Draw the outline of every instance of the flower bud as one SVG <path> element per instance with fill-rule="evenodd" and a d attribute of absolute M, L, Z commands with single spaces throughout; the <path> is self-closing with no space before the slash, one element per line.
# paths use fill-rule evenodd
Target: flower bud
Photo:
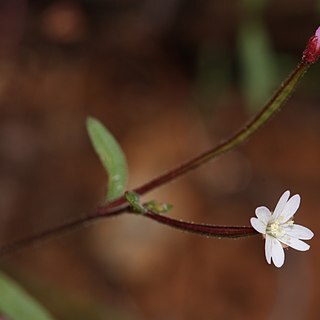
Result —
<path fill-rule="evenodd" d="M 320 28 L 319 26 L 315 33 L 309 40 L 305 50 L 303 53 L 302 61 L 305 63 L 311 64 L 316 62 L 320 56 Z"/>

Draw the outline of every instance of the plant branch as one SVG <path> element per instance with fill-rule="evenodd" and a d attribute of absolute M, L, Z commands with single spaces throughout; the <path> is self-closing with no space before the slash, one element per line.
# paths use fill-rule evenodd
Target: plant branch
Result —
<path fill-rule="evenodd" d="M 281 85 L 261 111 L 255 116 L 238 131 L 230 137 L 216 146 L 180 165 L 167 172 L 136 188 L 133 191 L 140 195 L 142 195 L 176 179 L 181 176 L 226 152 L 232 150 L 246 140 L 267 122 L 284 104 L 294 90 L 298 82 L 308 69 L 311 64 L 304 61 L 301 61 L 288 77 Z M 98 208 L 98 213 L 103 215 L 105 213 L 111 208 L 124 205 L 127 202 L 124 196 L 110 203 Z"/>
<path fill-rule="evenodd" d="M 154 213 L 152 211 L 148 211 L 142 215 L 160 223 L 177 229 L 191 233 L 202 235 L 209 237 L 224 238 L 237 238 L 258 235 L 257 231 L 250 226 L 224 226 L 205 224 L 200 224 L 191 222 L 187 222 L 182 220 L 178 220 L 162 215 Z"/>
<path fill-rule="evenodd" d="M 11 254 L 19 250 L 34 244 L 41 240 L 41 241 L 58 236 L 66 232 L 69 232 L 81 226 L 87 225 L 96 221 L 103 218 L 110 218 L 114 216 L 118 215 L 124 212 L 124 210 L 117 209 L 119 210 L 110 211 L 103 216 L 99 216 L 94 213 L 90 215 L 70 221 L 62 225 L 54 226 L 44 231 L 39 233 L 10 243 L 1 247 L 0 248 L 0 258 L 6 255 Z"/>
<path fill-rule="evenodd" d="M 229 138 L 211 149 L 190 160 L 143 185 L 133 190 L 138 194 L 142 195 L 150 191 L 176 179 L 177 178 L 224 153 L 233 149 L 246 140 L 271 118 L 277 111 L 279 111 L 294 89 L 298 81 L 303 75 L 310 65 L 305 63 L 300 63 L 287 79 L 275 93 L 273 96 L 261 111 L 246 124 L 237 132 Z"/>
<path fill-rule="evenodd" d="M 228 139 L 219 144 L 215 147 L 207 151 L 163 174 L 155 178 L 132 191 L 142 195 L 163 185 L 170 182 L 216 157 L 236 147 L 246 140 L 271 118 L 281 107 L 288 98 L 295 88 L 298 82 L 309 67 L 314 62 L 305 58 L 306 54 L 304 53 L 303 59 L 290 75 L 286 81 L 282 84 L 262 110 L 250 121 L 246 124 L 237 132 Z M 90 215 L 66 223 L 62 225 L 53 227 L 47 230 L 32 236 L 5 245 L 0 248 L 0 257 L 14 252 L 37 242 L 63 233 L 72 230 L 77 227 L 87 224 L 102 218 L 106 218 L 118 215 L 130 209 L 125 196 L 123 196 L 115 200 L 102 206 L 98 207 L 96 211 Z M 164 224 L 183 230 L 208 236 L 229 237 L 238 237 L 255 234 L 255 231 L 250 227 L 216 226 L 201 224 L 195 224 L 173 219 L 160 215 L 148 211 L 144 216 Z"/>

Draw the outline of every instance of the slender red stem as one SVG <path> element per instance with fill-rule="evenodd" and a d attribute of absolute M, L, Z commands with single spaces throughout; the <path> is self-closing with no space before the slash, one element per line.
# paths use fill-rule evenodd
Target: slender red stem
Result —
<path fill-rule="evenodd" d="M 249 226 L 222 226 L 206 224 L 201 224 L 179 220 L 173 219 L 167 216 L 156 214 L 150 211 L 147 212 L 142 215 L 158 222 L 166 225 L 180 230 L 210 237 L 227 238 L 237 238 L 249 236 L 258 235 L 256 230 Z"/>
<path fill-rule="evenodd" d="M 120 210 L 116 210 L 118 211 L 110 212 L 102 216 L 98 216 L 94 213 L 90 215 L 70 221 L 62 225 L 57 226 L 53 226 L 53 227 L 37 234 L 15 241 L 1 247 L 0 248 L 0 257 L 10 254 L 29 246 L 36 243 L 40 240 L 48 239 L 64 233 L 68 231 L 69 232 L 83 225 L 89 224 L 99 219 L 113 217 L 125 212 Z"/>

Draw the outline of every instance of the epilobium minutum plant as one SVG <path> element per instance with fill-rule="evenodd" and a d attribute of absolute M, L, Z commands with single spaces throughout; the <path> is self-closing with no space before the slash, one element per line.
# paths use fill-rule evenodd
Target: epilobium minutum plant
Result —
<path fill-rule="evenodd" d="M 59 226 L 54 227 L 41 233 L 9 244 L 0 248 L 0 257 L 38 241 L 69 230 L 77 226 L 85 225 L 89 222 L 122 214 L 122 213 L 137 214 L 155 221 L 181 230 L 211 237 L 224 238 L 237 238 L 261 234 L 265 237 L 265 249 L 266 259 L 270 265 L 272 260 L 276 267 L 281 267 L 284 262 L 284 247 L 288 246 L 301 251 L 309 250 L 309 245 L 300 240 L 310 240 L 313 236 L 312 230 L 293 223 L 293 216 L 300 205 L 300 195 L 295 195 L 289 199 L 289 191 L 285 192 L 280 199 L 273 213 L 265 207 L 257 207 L 256 212 L 257 218 L 251 218 L 251 226 L 224 226 L 195 223 L 174 219 L 161 214 L 170 210 L 172 206 L 168 204 L 160 204 L 155 201 L 140 203 L 140 197 L 148 192 L 176 179 L 205 163 L 235 148 L 253 134 L 273 116 L 283 105 L 295 89 L 297 84 L 311 65 L 317 61 L 320 55 L 320 26 L 309 40 L 303 53 L 301 61 L 273 95 L 260 112 L 234 134 L 223 142 L 161 175 L 130 191 L 124 190 L 127 179 L 127 166 L 125 156 L 121 148 L 110 132 L 97 120 L 93 118 L 88 118 L 87 125 L 88 133 L 94 148 L 98 155 L 109 177 L 106 199 L 103 205 L 98 207 L 94 213 Z"/>

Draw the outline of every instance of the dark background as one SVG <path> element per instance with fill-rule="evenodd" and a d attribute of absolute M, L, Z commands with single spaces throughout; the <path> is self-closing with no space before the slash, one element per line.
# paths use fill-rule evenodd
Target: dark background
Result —
<path fill-rule="evenodd" d="M 320 23 L 320 4 L 316 1 L 288 1 L 148 0 L 45 1 L 1 0 L 0 5 L 0 246 L 13 241 L 88 214 L 102 201 L 106 190 L 106 175 L 90 144 L 85 127 L 86 116 L 91 115 L 101 120 L 116 137 L 126 153 L 129 166 L 129 189 L 137 186 L 186 159 L 216 144 L 243 124 L 265 101 L 298 62 L 307 41 Z M 319 251 L 320 131 L 319 64 L 310 69 L 288 104 L 273 120 L 238 149 L 145 197 L 172 203 L 175 209 L 169 215 L 181 219 L 215 224 L 247 225 L 257 206 L 266 204 L 272 211 L 281 194 L 288 189 L 302 196 L 301 208 L 294 220 L 316 232 L 309 251 L 301 253 L 291 249 L 286 252 L 286 263 L 280 270 L 265 263 L 264 242 L 258 237 L 235 240 L 209 239 L 176 231 L 139 217 L 126 215 L 94 224 L 37 244 L 0 260 L 1 268 L 17 280 L 58 319 L 166 320 L 195 319 L 319 319 L 320 257 Z"/>

